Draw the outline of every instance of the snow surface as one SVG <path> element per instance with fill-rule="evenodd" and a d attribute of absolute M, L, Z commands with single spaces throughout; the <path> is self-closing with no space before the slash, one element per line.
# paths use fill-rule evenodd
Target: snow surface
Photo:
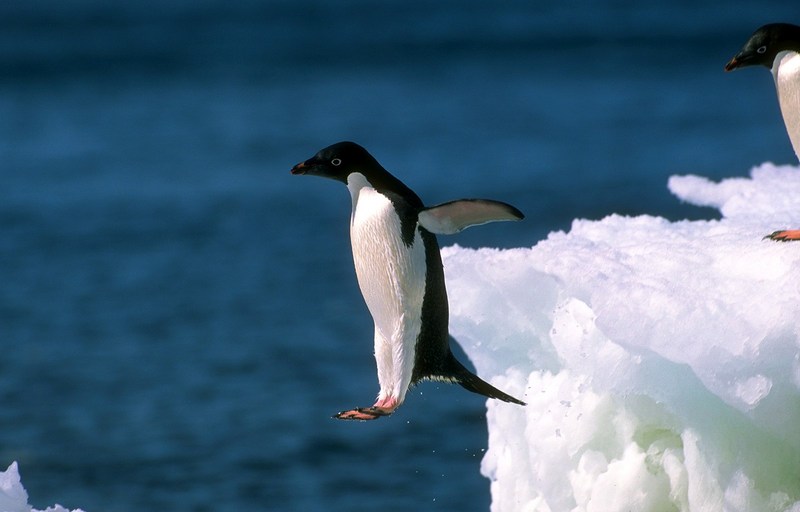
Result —
<path fill-rule="evenodd" d="M 5 512 L 70 512 L 69 510 L 57 504 L 47 508 L 43 511 L 32 508 L 28 503 L 28 494 L 21 484 L 17 462 L 12 462 L 5 472 L 0 472 L 0 511 Z M 84 512 L 80 509 L 76 509 L 71 512 Z"/>
<path fill-rule="evenodd" d="M 531 249 L 494 250 L 447 247 L 443 251 L 451 308 L 451 329 L 483 377 L 494 375 L 493 384 L 528 402 L 527 408 L 488 400 L 489 449 L 482 463 L 482 473 L 491 480 L 492 511 L 800 511 L 800 242 L 781 243 L 762 239 L 776 229 L 800 228 L 800 168 L 765 164 L 752 170 L 750 178 L 727 179 L 718 184 L 697 176 L 674 176 L 668 188 L 683 201 L 718 208 L 724 216 L 721 220 L 672 222 L 652 216 L 626 217 L 611 215 L 599 221 L 575 220 L 569 233 L 554 233 Z"/>

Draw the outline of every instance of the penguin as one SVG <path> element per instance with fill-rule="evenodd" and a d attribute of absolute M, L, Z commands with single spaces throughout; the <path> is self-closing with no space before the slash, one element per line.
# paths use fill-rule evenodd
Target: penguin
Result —
<path fill-rule="evenodd" d="M 783 23 L 766 24 L 756 30 L 741 49 L 724 67 L 727 72 L 746 66 L 761 65 L 770 69 L 773 75 L 782 116 L 795 153 L 800 160 L 800 26 Z M 796 230 L 780 230 L 763 237 L 778 241 L 800 240 L 800 229 Z"/>
<path fill-rule="evenodd" d="M 425 379 L 456 383 L 474 393 L 520 405 L 526 404 L 492 386 L 468 370 L 454 356 L 449 347 L 449 313 L 443 266 L 436 234 L 454 234 L 467 227 L 495 221 L 521 220 L 524 216 L 517 208 L 505 203 L 482 199 L 462 199 L 427 208 L 416 193 L 382 167 L 374 157 L 358 144 L 347 141 L 328 146 L 291 169 L 291 174 L 318 176 L 342 182 L 347 186 L 352 200 L 350 223 L 351 247 L 358 284 L 374 323 L 374 352 L 380 389 L 375 404 L 367 407 L 358 407 L 335 414 L 334 418 L 345 420 L 371 420 L 390 415 L 402 404 L 410 387 Z"/>

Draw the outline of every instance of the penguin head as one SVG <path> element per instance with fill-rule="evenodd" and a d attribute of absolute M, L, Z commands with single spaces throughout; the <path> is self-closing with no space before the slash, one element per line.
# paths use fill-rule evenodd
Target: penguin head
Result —
<path fill-rule="evenodd" d="M 731 71 L 738 68 L 755 65 L 762 65 L 768 68 L 772 67 L 777 54 L 786 50 L 800 52 L 800 27 L 784 23 L 774 23 L 765 25 L 756 30 L 751 36 L 740 51 L 725 66 L 725 71 Z"/>
<path fill-rule="evenodd" d="M 347 184 L 348 175 L 358 172 L 366 176 L 381 171 L 385 172 L 375 159 L 362 147 L 355 143 L 346 141 L 334 144 L 319 151 L 311 158 L 294 166 L 290 172 L 295 175 L 313 175 L 333 179 Z"/>
<path fill-rule="evenodd" d="M 420 198 L 409 188 L 397 178 L 386 170 L 376 159 L 361 146 L 353 142 L 344 141 L 329 146 L 321 150 L 311 158 L 294 166 L 291 170 L 292 175 L 313 175 L 333 179 L 346 184 L 355 198 L 355 190 L 367 185 L 385 194 L 391 194 L 395 199 L 400 198 L 408 205 L 421 210 L 424 206 Z M 351 184 L 350 177 L 355 178 Z"/>

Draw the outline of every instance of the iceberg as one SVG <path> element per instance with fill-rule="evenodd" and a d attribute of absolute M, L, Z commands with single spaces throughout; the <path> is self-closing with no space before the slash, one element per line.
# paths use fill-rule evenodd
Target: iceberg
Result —
<path fill-rule="evenodd" d="M 480 470 L 491 481 L 492 511 L 748 511 L 800 511 L 800 243 L 779 243 L 762 238 L 778 228 L 800 228 L 800 168 L 764 164 L 751 170 L 749 178 L 730 178 L 717 183 L 698 176 L 672 176 L 668 183 L 671 192 L 685 202 L 720 209 L 721 219 L 673 222 L 653 216 L 625 217 L 613 214 L 600 220 L 575 220 L 568 233 L 557 232 L 530 248 L 500 250 L 447 247 L 442 249 L 451 305 L 451 331 L 482 376 L 494 376 L 491 383 L 528 402 L 527 408 L 488 400 L 489 445 Z"/>
<path fill-rule="evenodd" d="M 33 508 L 28 502 L 28 495 L 21 483 L 17 462 L 12 462 L 4 472 L 0 472 L 0 511 L 5 512 L 69 512 L 71 511 L 58 504 L 49 507 L 42 511 Z M 84 512 L 80 509 L 76 509 L 70 512 Z"/>

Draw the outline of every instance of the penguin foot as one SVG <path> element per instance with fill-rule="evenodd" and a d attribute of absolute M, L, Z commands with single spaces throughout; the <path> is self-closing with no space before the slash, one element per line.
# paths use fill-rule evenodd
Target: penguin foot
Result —
<path fill-rule="evenodd" d="M 394 409 L 374 406 L 362 407 L 340 412 L 333 416 L 333 418 L 345 420 L 356 420 L 365 421 L 378 419 L 381 417 L 391 415 L 394 411 Z"/>
<path fill-rule="evenodd" d="M 400 404 L 396 398 L 389 396 L 383 398 L 379 398 L 373 406 L 357 408 L 341 412 L 333 416 L 336 419 L 365 421 L 377 419 L 383 416 L 389 416 L 395 411 Z"/>
<path fill-rule="evenodd" d="M 763 238 L 778 241 L 784 242 L 791 241 L 800 241 L 800 230 L 781 230 L 771 233 Z"/>

